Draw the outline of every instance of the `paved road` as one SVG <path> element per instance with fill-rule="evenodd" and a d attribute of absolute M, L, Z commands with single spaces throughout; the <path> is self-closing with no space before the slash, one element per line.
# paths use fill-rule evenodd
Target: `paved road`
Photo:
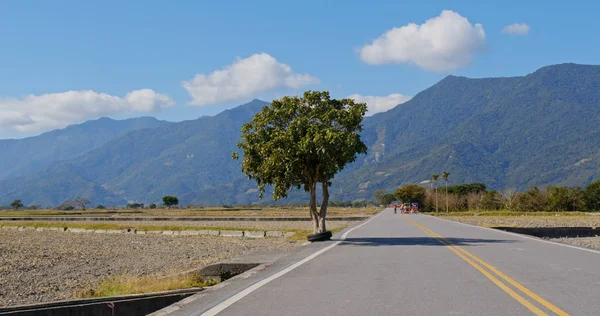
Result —
<path fill-rule="evenodd" d="M 387 208 L 385 211 L 348 233 L 345 239 L 308 246 L 301 255 L 311 260 L 290 259 L 284 264 L 275 265 L 257 279 L 239 288 L 231 287 L 232 293 L 213 296 L 213 302 L 202 301 L 202 307 L 193 304 L 181 310 L 180 314 L 255 315 L 533 315 L 600 315 L 600 253 L 546 242 L 516 235 L 447 221 L 424 215 L 400 215 Z"/>

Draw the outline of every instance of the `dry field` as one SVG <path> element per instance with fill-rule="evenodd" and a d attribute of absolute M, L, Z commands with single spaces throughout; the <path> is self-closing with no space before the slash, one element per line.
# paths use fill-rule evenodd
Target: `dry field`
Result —
<path fill-rule="evenodd" d="M 600 216 L 581 214 L 575 216 L 562 213 L 554 215 L 535 215 L 507 216 L 455 216 L 451 215 L 447 216 L 440 216 L 443 218 L 469 224 L 487 227 L 522 227 L 526 228 L 545 227 L 600 227 Z M 600 250 L 600 237 L 584 237 L 580 238 L 555 238 L 549 240 L 573 245 Z"/>
<path fill-rule="evenodd" d="M 489 227 L 497 227 L 501 226 L 508 227 L 590 227 L 600 227 L 600 216 L 581 215 L 577 216 L 562 215 L 558 216 L 473 216 L 451 216 L 440 216 L 442 218 L 475 225 Z"/>
<path fill-rule="evenodd" d="M 72 233 L 45 231 L 26 231 L 0 230 L 0 305 L 8 306 L 69 299 L 76 297 L 115 277 L 134 278 L 169 275 L 221 261 L 254 253 L 289 251 L 298 247 L 305 241 L 305 236 L 312 230 L 310 221 L 72 221 L 65 222 L 51 221 L 0 221 L 0 226 L 4 225 L 87 228 L 100 229 L 135 228 L 139 230 L 178 230 L 207 228 L 212 229 L 291 231 L 297 233 L 289 238 L 270 238 L 258 239 L 203 236 L 171 236 L 157 235 Z M 64 211 L 50 210 L 0 211 L 0 216 L 149 216 L 167 217 L 172 216 L 257 217 L 309 217 L 308 209 L 301 207 L 269 207 L 265 208 L 223 208 L 131 210 L 120 209 L 110 210 Z M 367 216 L 379 212 L 381 208 L 349 208 L 331 207 L 327 217 L 348 216 Z M 357 221 L 328 221 L 328 229 L 335 231 L 357 224 Z"/>
<path fill-rule="evenodd" d="M 251 239 L 201 236 L 177 236 L 118 234 L 81 234 L 73 233 L 0 230 L 0 303 L 6 306 L 69 299 L 73 298 L 78 292 L 96 288 L 100 282 L 116 275 L 136 276 L 157 275 L 168 275 L 224 260 L 257 252 L 271 252 L 288 251 L 298 247 L 302 243 L 282 238 Z"/>

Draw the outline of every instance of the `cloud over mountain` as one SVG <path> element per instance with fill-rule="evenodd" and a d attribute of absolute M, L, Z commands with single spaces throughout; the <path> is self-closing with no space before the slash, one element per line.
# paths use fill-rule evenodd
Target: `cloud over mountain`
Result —
<path fill-rule="evenodd" d="M 71 91 L 38 95 L 29 95 L 22 98 L 0 98 L 0 130 L 12 130 L 22 132 L 36 132 L 59 128 L 84 120 L 100 116 L 120 114 L 135 112 L 150 112 L 175 105 L 175 103 L 169 96 L 158 93 L 150 89 L 142 89 L 129 92 L 124 97 L 120 97 L 88 90 Z"/>
<path fill-rule="evenodd" d="M 455 70 L 470 64 L 474 55 L 482 53 L 485 47 L 485 32 L 481 24 L 471 24 L 468 19 L 453 11 L 445 10 L 438 16 L 430 19 L 420 25 L 412 23 L 399 27 L 395 27 L 373 40 L 371 44 L 363 46 L 360 51 L 360 57 L 362 61 L 369 64 L 378 65 L 394 63 L 412 63 L 427 71 L 446 72 Z"/>
<path fill-rule="evenodd" d="M 238 58 L 231 64 L 220 70 L 216 70 L 208 74 L 198 74 L 190 80 L 181 82 L 183 86 L 192 98 L 189 105 L 200 106 L 211 105 L 253 97 L 256 93 L 284 88 L 299 88 L 306 85 L 319 83 L 319 79 L 307 74 L 301 74 L 293 72 L 290 66 L 279 62 L 273 57 L 265 52 L 244 58 Z"/>

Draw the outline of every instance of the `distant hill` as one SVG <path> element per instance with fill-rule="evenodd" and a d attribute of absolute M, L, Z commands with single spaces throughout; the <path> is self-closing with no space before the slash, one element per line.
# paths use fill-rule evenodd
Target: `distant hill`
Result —
<path fill-rule="evenodd" d="M 483 182 L 492 188 L 515 187 L 521 189 L 535 185 L 584 185 L 600 177 L 600 66 L 563 64 L 545 67 L 524 77 L 474 79 L 450 76 L 389 111 L 365 119 L 363 137 L 370 151 L 337 176 L 331 193 L 334 200 L 370 199 L 374 190 L 387 189 L 428 179 L 432 173 L 450 172 L 451 183 Z M 0 181 L 0 204 L 6 204 L 18 197 L 28 204 L 54 205 L 78 195 L 88 196 L 96 203 L 123 205 L 126 201 L 158 202 L 163 195 L 171 194 L 179 196 L 182 204 L 237 204 L 257 201 L 256 185 L 241 174 L 239 162 L 231 160 L 231 152 L 235 150 L 242 124 L 250 119 L 266 102 L 256 100 L 212 117 L 177 123 L 163 124 L 148 129 L 127 132 L 69 160 L 54 163 L 44 170 Z M 290 201 L 306 201 L 304 194 L 294 193 Z"/>
<path fill-rule="evenodd" d="M 0 180 L 11 177 L 24 175 L 45 168 L 58 161 L 74 158 L 101 146 L 110 141 L 130 131 L 154 127 L 167 123 L 151 117 L 144 117 L 122 120 L 115 120 L 103 117 L 95 120 L 88 121 L 82 124 L 69 126 L 63 129 L 51 131 L 38 136 L 21 139 L 12 139 L 0 140 Z"/>
<path fill-rule="evenodd" d="M 427 180 L 432 173 L 450 172 L 452 183 L 483 182 L 492 188 L 515 187 L 521 189 L 536 185 L 584 185 L 600 177 L 600 66 L 562 64 L 545 67 L 525 77 L 472 79 L 461 77 L 449 76 L 405 103 L 385 113 L 378 114 L 365 121 L 365 139 L 371 149 L 359 168 L 337 178 L 344 197 L 370 197 L 375 188 L 391 189 L 400 185 Z M 364 189 L 357 193 L 357 185 Z"/>

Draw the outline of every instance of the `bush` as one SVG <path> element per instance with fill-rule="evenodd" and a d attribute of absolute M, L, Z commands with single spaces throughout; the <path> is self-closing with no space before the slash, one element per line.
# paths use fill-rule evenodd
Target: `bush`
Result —
<path fill-rule="evenodd" d="M 101 205 L 97 205 L 96 208 L 97 209 L 106 209 L 106 207 L 100 204 Z"/>
<path fill-rule="evenodd" d="M 156 204 L 152 203 L 151 202 L 148 206 L 149 209 L 156 209 Z"/>
<path fill-rule="evenodd" d="M 540 190 L 536 187 L 534 187 L 525 192 L 517 193 L 515 201 L 515 208 L 520 211 L 530 211 L 534 212 L 547 210 L 549 205 L 548 200 L 548 196 L 547 192 Z"/>
<path fill-rule="evenodd" d="M 583 191 L 583 197 L 587 210 L 592 211 L 600 211 L 600 179 L 586 186 L 586 187 Z"/>
<path fill-rule="evenodd" d="M 145 208 L 144 207 L 144 203 L 131 202 L 126 205 L 126 208 L 133 209 Z"/>

